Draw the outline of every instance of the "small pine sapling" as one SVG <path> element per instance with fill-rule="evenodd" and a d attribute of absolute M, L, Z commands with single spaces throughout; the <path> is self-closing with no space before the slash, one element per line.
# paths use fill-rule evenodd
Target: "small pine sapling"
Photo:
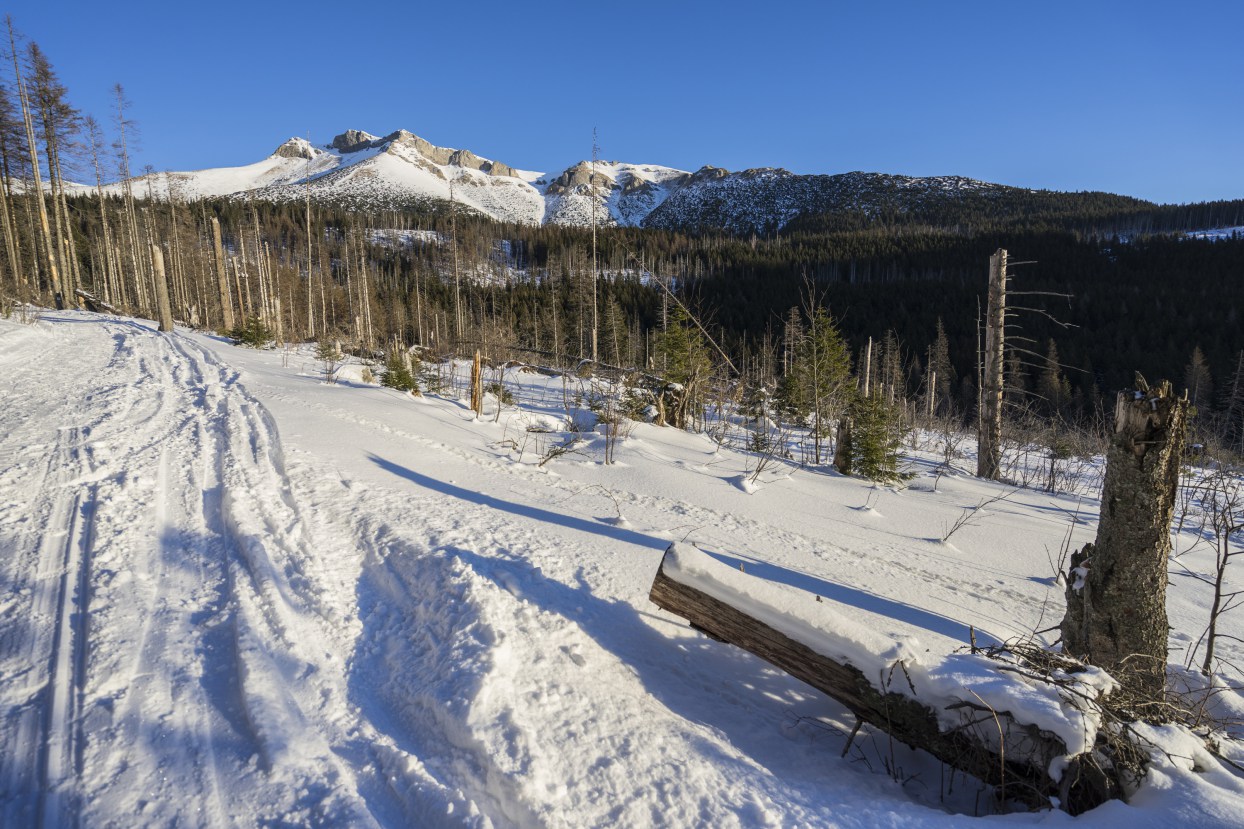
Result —
<path fill-rule="evenodd" d="M 248 317 L 238 326 L 228 332 L 228 336 L 237 342 L 236 344 L 252 348 L 263 348 L 274 339 L 274 335 L 259 317 L 253 315 Z"/>
<path fill-rule="evenodd" d="M 320 360 L 323 380 L 326 384 L 333 384 L 337 382 L 339 370 L 344 360 L 339 344 L 335 341 L 322 340 L 317 344 L 316 357 Z"/>
<path fill-rule="evenodd" d="M 912 478 L 912 473 L 900 469 L 901 449 L 907 429 L 900 410 L 878 396 L 856 398 L 851 407 L 851 469 L 857 474 L 879 484 L 890 484 L 904 481 Z"/>
<path fill-rule="evenodd" d="M 390 352 L 384 368 L 381 373 L 380 381 L 382 386 L 409 393 L 419 396 L 419 387 L 412 368 L 400 352 L 395 349 Z"/>

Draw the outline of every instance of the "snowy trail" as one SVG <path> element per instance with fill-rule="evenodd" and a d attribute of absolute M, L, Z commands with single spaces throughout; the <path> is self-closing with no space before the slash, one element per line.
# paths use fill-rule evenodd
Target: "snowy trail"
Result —
<path fill-rule="evenodd" d="M 143 822 L 224 825 L 241 820 L 260 801 L 273 817 L 304 814 L 367 823 L 350 780 L 303 712 L 333 694 L 331 685 L 289 683 L 290 673 L 314 674 L 325 655 L 295 660 L 322 638 L 315 592 L 289 580 L 299 561 L 273 562 L 269 556 L 305 554 L 305 539 L 280 546 L 299 516 L 279 495 L 284 486 L 272 429 L 260 408 L 236 384 L 236 374 L 178 336 L 164 337 L 131 322 L 72 319 L 83 336 L 74 341 L 51 338 L 20 341 L 0 354 L 8 402 L 45 415 L 25 420 L 0 441 L 7 492 L 25 496 L 2 505 L 0 524 L 5 548 L 4 683 L 3 759 L 0 774 L 4 825 L 75 826 L 122 814 L 140 815 Z M 25 377 L 32 365 L 78 365 L 64 377 Z M 96 365 L 79 361 L 106 354 Z"/>

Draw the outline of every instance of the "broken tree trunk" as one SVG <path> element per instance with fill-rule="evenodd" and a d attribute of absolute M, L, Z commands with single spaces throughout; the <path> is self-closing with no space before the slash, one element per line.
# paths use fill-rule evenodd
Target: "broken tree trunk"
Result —
<path fill-rule="evenodd" d="M 1005 331 L 1007 274 L 1007 251 L 999 248 L 989 259 L 989 277 L 983 376 L 982 407 L 978 436 L 977 476 L 997 481 L 1001 468 L 1001 439 L 1003 388 L 1004 337 Z"/>
<path fill-rule="evenodd" d="M 477 417 L 481 415 L 483 406 L 482 375 L 482 360 L 480 350 L 475 352 L 472 366 L 470 407 Z"/>
<path fill-rule="evenodd" d="M 81 303 L 90 311 L 94 313 L 105 313 L 119 315 L 123 314 L 120 310 L 106 302 L 99 299 L 92 294 L 81 289 L 77 289 L 75 293 Z"/>
<path fill-rule="evenodd" d="M 1137 374 L 1137 388 L 1117 395 L 1114 433 L 1108 452 L 1097 539 L 1071 556 L 1066 589 L 1067 611 L 1061 625 L 1064 652 L 1106 669 L 1153 709 L 1137 712 L 1145 717 L 1160 716 L 1164 697 L 1168 628 L 1165 600 L 1171 524 L 1184 442 L 1188 400 L 1175 398 L 1168 380 L 1153 389 Z"/>
<path fill-rule="evenodd" d="M 1071 758 L 1063 740 L 1047 730 L 1015 720 L 1010 713 L 987 706 L 980 697 L 954 702 L 939 710 L 920 701 L 903 662 L 893 663 L 877 677 L 870 677 L 853 664 L 820 653 L 746 611 L 678 579 L 681 558 L 687 555 L 684 545 L 674 544 L 667 550 L 651 586 L 650 599 L 656 606 L 687 619 L 692 627 L 719 641 L 735 645 L 765 660 L 841 703 L 861 722 L 867 723 L 959 770 L 998 788 L 999 801 L 1017 800 L 1037 810 L 1054 804 L 1075 815 L 1123 794 L 1123 786 L 1113 770 L 1104 770 L 1092 751 Z M 775 615 L 762 608 L 752 612 L 769 618 Z M 911 694 L 894 690 L 911 687 Z"/>
<path fill-rule="evenodd" d="M 159 318 L 158 330 L 162 332 L 172 332 L 174 325 L 165 270 L 163 253 L 159 246 L 152 244 L 151 249 L 155 285 Z"/>
<path fill-rule="evenodd" d="M 853 471 L 852 464 L 853 446 L 852 423 L 849 417 L 845 414 L 840 417 L 837 425 L 836 442 L 833 464 L 839 473 L 845 475 L 851 475 Z"/>
<path fill-rule="evenodd" d="M 235 322 L 226 271 L 219 219 L 213 215 L 210 222 L 213 242 L 214 264 L 220 301 L 222 317 L 222 326 L 224 331 L 231 332 L 235 329 Z"/>

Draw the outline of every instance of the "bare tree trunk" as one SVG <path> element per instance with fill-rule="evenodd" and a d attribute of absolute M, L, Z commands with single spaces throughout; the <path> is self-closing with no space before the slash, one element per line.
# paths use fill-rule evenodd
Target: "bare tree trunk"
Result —
<path fill-rule="evenodd" d="M 1004 335 L 1007 273 L 1007 250 L 999 249 L 990 258 L 990 263 L 984 365 L 983 405 L 978 431 L 977 476 L 993 480 L 999 477 L 1001 466 L 1001 437 L 1003 390 Z"/>
<path fill-rule="evenodd" d="M 307 339 L 314 339 L 316 330 L 315 323 L 312 272 L 313 265 L 310 184 L 309 159 L 304 191 L 305 201 L 305 226 L 307 249 Z M 325 320 L 321 320 L 322 325 Z"/>
<path fill-rule="evenodd" d="M 65 306 L 65 299 L 58 266 L 58 253 L 51 233 L 45 200 L 30 103 L 21 75 L 11 20 L 6 18 L 14 67 L 16 83 L 25 131 L 32 172 L 32 200 L 36 206 L 38 218 L 38 231 L 46 260 L 56 307 L 62 310 Z"/>
<path fill-rule="evenodd" d="M 1178 482 L 1180 458 L 1184 447 L 1188 400 L 1174 398 L 1169 380 L 1152 389 L 1137 375 L 1138 390 L 1119 392 L 1115 413 L 1115 432 L 1108 451 L 1100 521 L 1096 540 L 1071 556 L 1066 593 L 1067 609 L 1061 624 L 1064 652 L 1107 669 L 1150 703 L 1160 703 L 1164 695 L 1168 632 L 1166 594 L 1171 521 Z"/>
<path fill-rule="evenodd" d="M 6 256 L 9 269 L 13 277 L 15 290 L 20 290 L 25 284 L 25 276 L 21 269 L 18 242 L 11 219 L 11 210 L 7 177 L 0 193 L 0 219 L 4 226 L 4 236 Z"/>
<path fill-rule="evenodd" d="M 869 337 L 865 353 L 863 379 L 862 395 L 866 398 L 870 397 L 871 383 L 871 372 L 872 338 Z"/>
<path fill-rule="evenodd" d="M 173 332 L 173 319 L 165 271 L 163 253 L 159 246 L 152 244 L 151 249 L 155 287 L 159 312 L 159 332 Z"/>
<path fill-rule="evenodd" d="M 482 387 L 482 365 L 480 351 L 475 352 L 472 368 L 471 381 L 471 393 L 470 406 L 478 418 L 482 413 L 483 400 Z"/>
<path fill-rule="evenodd" d="M 459 265 L 458 237 L 456 227 L 456 206 L 453 179 L 450 184 L 451 214 L 451 232 L 453 237 L 452 241 L 454 285 L 455 295 L 455 341 L 462 339 L 463 318 L 461 304 L 461 283 Z"/>
<path fill-rule="evenodd" d="M 853 472 L 852 459 L 853 450 L 852 429 L 852 423 L 848 415 L 844 414 L 839 417 L 837 425 L 836 443 L 833 463 L 839 474 L 849 475 Z"/>
<path fill-rule="evenodd" d="M 211 226 L 214 248 L 215 266 L 222 312 L 223 325 L 224 331 L 232 331 L 236 326 L 233 311 L 225 265 L 219 220 L 214 215 L 211 219 Z"/>

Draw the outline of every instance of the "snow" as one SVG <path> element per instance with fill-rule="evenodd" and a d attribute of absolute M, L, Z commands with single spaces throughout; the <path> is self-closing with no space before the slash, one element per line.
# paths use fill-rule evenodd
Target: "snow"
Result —
<path fill-rule="evenodd" d="M 1226 227 L 1192 231 L 1188 231 L 1183 235 L 1188 238 L 1214 241 L 1238 238 L 1244 236 L 1244 226 L 1236 226 L 1232 227 Z"/>
<path fill-rule="evenodd" d="M 915 483 L 899 491 L 781 462 L 743 489 L 755 457 L 700 435 L 635 423 L 610 467 L 601 462 L 604 438 L 591 427 L 589 382 L 507 369 L 503 380 L 519 403 L 476 419 L 459 397 L 466 369 L 444 365 L 445 390 L 419 398 L 361 382 L 360 365 L 345 366 L 340 384 L 323 384 L 311 349 L 252 351 L 189 330 L 161 336 L 149 322 L 50 310 L 33 326 L 0 319 L 0 677 L 0 825 L 683 826 L 963 826 L 978 807 L 974 788 L 960 780 L 948 793 L 929 760 L 865 734 L 841 757 L 853 721 L 840 706 L 746 653 L 702 636 L 646 600 L 654 573 L 671 542 L 686 572 L 777 607 L 795 625 L 863 661 L 870 652 L 906 660 L 915 681 L 950 699 L 964 687 L 1057 724 L 1058 701 L 1008 685 L 983 686 L 976 656 L 960 653 L 970 627 L 996 640 L 1051 627 L 1063 613 L 1052 565 L 1079 499 L 1020 489 L 955 534 L 953 547 L 937 543 L 947 523 L 1000 488 L 953 474 L 931 487 L 934 458 L 914 452 Z M 1152 735 L 1170 749 L 1129 804 L 1111 802 L 1074 822 L 1110 827 L 1238 826 L 1244 803 L 1241 779 L 1179 731 Z M 1174 647 L 1195 639 L 1205 624 L 1208 593 L 1194 578 L 1173 578 L 1169 603 Z M 970 819 L 988 826 L 1072 821 L 1052 811 Z M 1239 718 L 1241 692 L 1217 679 L 1218 708 Z M 1182 565 L 1204 573 L 1207 552 L 1181 537 Z M 1093 538 L 1093 520 L 1071 526 L 1075 545 Z M 550 448 L 574 437 L 576 450 L 542 463 Z M 1244 648 L 1224 640 L 1223 657 L 1239 664 Z M 1228 634 L 1241 636 L 1239 617 L 1224 618 Z M 1097 503 L 1085 496 L 1079 515 L 1096 515 Z"/>

